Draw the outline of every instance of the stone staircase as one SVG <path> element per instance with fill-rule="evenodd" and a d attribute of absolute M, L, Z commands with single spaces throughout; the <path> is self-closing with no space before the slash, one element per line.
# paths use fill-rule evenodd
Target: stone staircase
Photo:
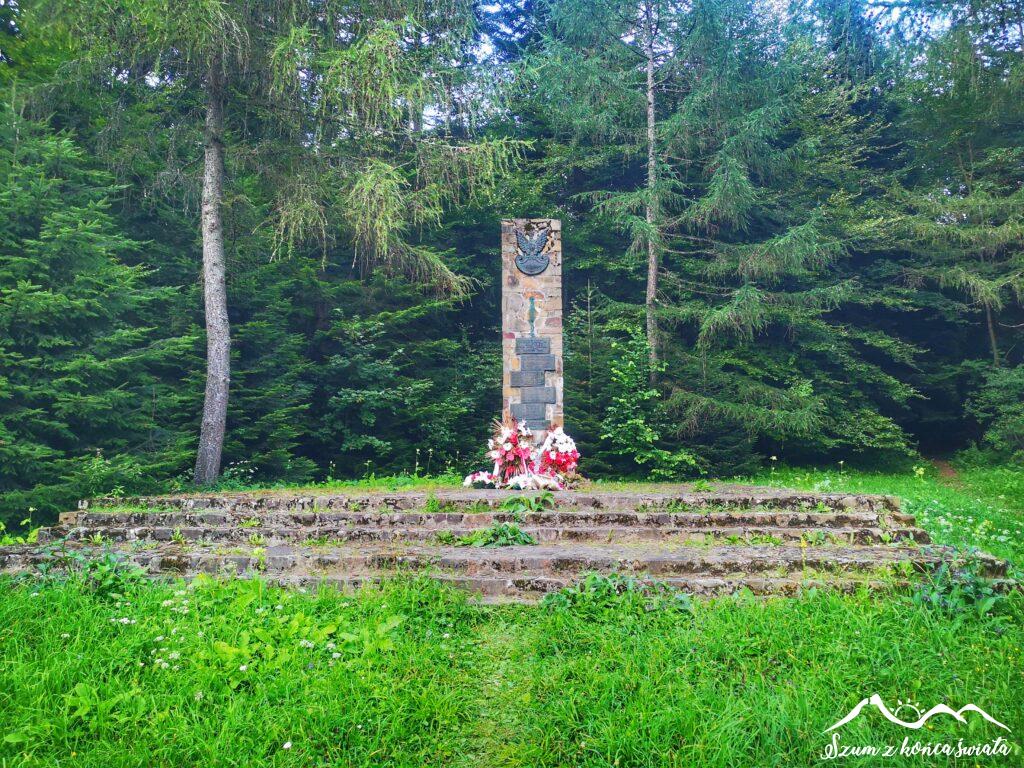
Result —
<path fill-rule="evenodd" d="M 264 578 L 281 584 L 314 587 L 324 583 L 350 588 L 401 573 L 422 573 L 478 593 L 488 601 L 531 600 L 579 581 L 587 572 L 628 574 L 700 595 L 728 593 L 746 588 L 757 594 L 792 594 L 812 586 L 846 590 L 895 587 L 951 558 L 949 549 L 930 545 L 928 536 L 890 497 L 807 493 L 774 489 L 729 487 L 699 493 L 681 486 L 646 492 L 587 491 L 553 493 L 550 505 L 527 501 L 536 495 L 494 491 L 467 491 L 297 495 L 277 492 L 95 500 L 61 516 L 58 526 L 42 531 L 39 546 L 0 548 L 0 572 L 24 572 L 41 566 L 60 567 L 74 560 L 68 552 L 91 554 L 112 550 L 154 576 L 193 577 L 199 574 Z M 501 523 L 514 523 L 538 544 L 497 547 L 457 546 L 457 540 Z M 1003 576 L 1003 565 L 991 558 L 984 561 L 989 576 Z"/>

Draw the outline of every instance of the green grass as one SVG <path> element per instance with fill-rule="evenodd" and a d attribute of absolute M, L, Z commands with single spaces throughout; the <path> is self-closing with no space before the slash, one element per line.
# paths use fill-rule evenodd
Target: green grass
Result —
<path fill-rule="evenodd" d="M 733 480 L 737 482 L 812 490 L 822 492 L 841 492 L 883 494 L 899 496 L 902 510 L 917 516 L 917 522 L 939 543 L 963 547 L 975 547 L 996 556 L 1011 560 L 1018 566 L 1024 566 L 1024 499 L 1021 494 L 1023 470 L 1008 467 L 990 470 L 968 470 L 953 478 L 939 478 L 932 469 L 921 474 L 911 471 L 899 474 L 781 468 L 761 475 Z"/>
<path fill-rule="evenodd" d="M 254 582 L 203 582 L 190 586 L 134 582 L 101 564 L 86 581 L 0 582 L 0 766 L 127 766 L 521 766 L 663 766 L 727 768 L 784 768 L 815 765 L 829 740 L 822 732 L 862 698 L 876 692 L 894 708 L 900 700 L 931 706 L 976 704 L 1011 727 L 1015 754 L 999 758 L 849 758 L 836 765 L 1024 765 L 1017 742 L 1024 726 L 1024 596 L 1016 592 L 985 616 L 968 606 L 948 613 L 914 604 L 907 595 L 809 593 L 794 599 L 723 598 L 656 610 L 641 595 L 583 595 L 569 607 L 485 607 L 429 581 L 402 580 L 350 596 L 286 592 Z M 939 542 L 973 546 L 1024 563 L 1019 472 L 1011 469 L 969 469 L 942 481 L 932 473 L 879 474 L 779 468 L 745 481 L 831 492 L 895 493 Z M 842 730 L 843 744 L 887 744 L 910 740 L 985 742 L 1003 733 L 993 726 L 936 718 L 921 732 L 902 729 L 865 714 Z"/>
<path fill-rule="evenodd" d="M 101 593 L 80 579 L 65 583 L 0 584 L 0 765 L 151 766 L 563 766 L 810 766 L 828 741 L 821 732 L 863 697 L 878 691 L 886 701 L 976 703 L 1018 733 L 1024 728 L 1024 597 L 1007 600 L 999 616 L 953 618 L 894 597 L 817 595 L 765 601 L 740 597 L 694 603 L 690 610 L 651 610 L 633 595 L 582 602 L 573 608 L 527 607 L 483 608 L 429 581 L 400 581 L 347 597 L 327 591 L 315 596 L 269 588 L 257 582 L 204 583 L 189 587 L 101 581 Z M 863 717 L 843 730 L 847 743 L 899 741 L 907 733 L 874 717 Z M 920 738 L 987 740 L 997 735 L 992 725 L 964 731 L 940 717 Z"/>

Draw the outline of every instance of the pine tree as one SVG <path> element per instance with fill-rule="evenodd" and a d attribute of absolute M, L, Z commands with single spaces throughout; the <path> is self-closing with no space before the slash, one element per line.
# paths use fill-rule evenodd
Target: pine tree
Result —
<path fill-rule="evenodd" d="M 154 323 L 171 296 L 168 291 L 147 287 L 144 267 L 126 265 L 122 259 L 130 254 L 137 258 L 143 246 L 123 235 L 110 214 L 110 198 L 118 193 L 108 174 L 94 168 L 69 136 L 51 133 L 45 126 L 22 119 L 8 107 L 0 115 L 0 205 L 7 214 L 0 223 L 0 467 L 0 519 L 21 519 L 32 505 L 46 514 L 81 497 L 125 487 L 154 488 L 171 447 L 159 439 L 166 416 L 160 403 L 166 391 L 159 378 L 158 369 L 179 354 L 192 340 L 164 336 Z"/>

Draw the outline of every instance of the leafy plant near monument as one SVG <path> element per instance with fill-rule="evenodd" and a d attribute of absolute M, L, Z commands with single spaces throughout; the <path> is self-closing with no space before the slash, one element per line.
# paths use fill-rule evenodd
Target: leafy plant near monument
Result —
<path fill-rule="evenodd" d="M 525 532 L 515 523 L 501 522 L 484 529 L 480 529 L 461 537 L 454 539 L 453 543 L 457 546 L 482 547 L 499 547 L 525 545 L 536 545 L 537 541 L 529 534 Z"/>
<path fill-rule="evenodd" d="M 535 495 L 512 496 L 503 501 L 500 507 L 502 511 L 510 512 L 517 515 L 529 513 L 536 513 L 552 508 L 555 504 L 553 493 L 545 491 Z"/>

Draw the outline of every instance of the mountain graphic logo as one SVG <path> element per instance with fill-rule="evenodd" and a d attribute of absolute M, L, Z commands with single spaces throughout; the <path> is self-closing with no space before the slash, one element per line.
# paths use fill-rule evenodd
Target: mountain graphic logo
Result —
<path fill-rule="evenodd" d="M 872 705 L 889 721 L 904 728 L 916 730 L 921 728 L 933 717 L 937 715 L 948 715 L 962 723 L 967 723 L 964 713 L 971 712 L 976 713 L 989 722 L 1005 730 L 1010 731 L 1008 727 L 974 704 L 967 704 L 957 711 L 944 704 L 937 704 L 922 715 L 919 708 L 912 704 L 901 704 L 897 708 L 897 714 L 904 708 L 913 709 L 918 716 L 916 720 L 910 721 L 904 721 L 890 710 L 877 693 L 862 700 L 845 716 L 824 731 L 828 733 L 845 725 L 856 718 L 866 706 Z"/>

